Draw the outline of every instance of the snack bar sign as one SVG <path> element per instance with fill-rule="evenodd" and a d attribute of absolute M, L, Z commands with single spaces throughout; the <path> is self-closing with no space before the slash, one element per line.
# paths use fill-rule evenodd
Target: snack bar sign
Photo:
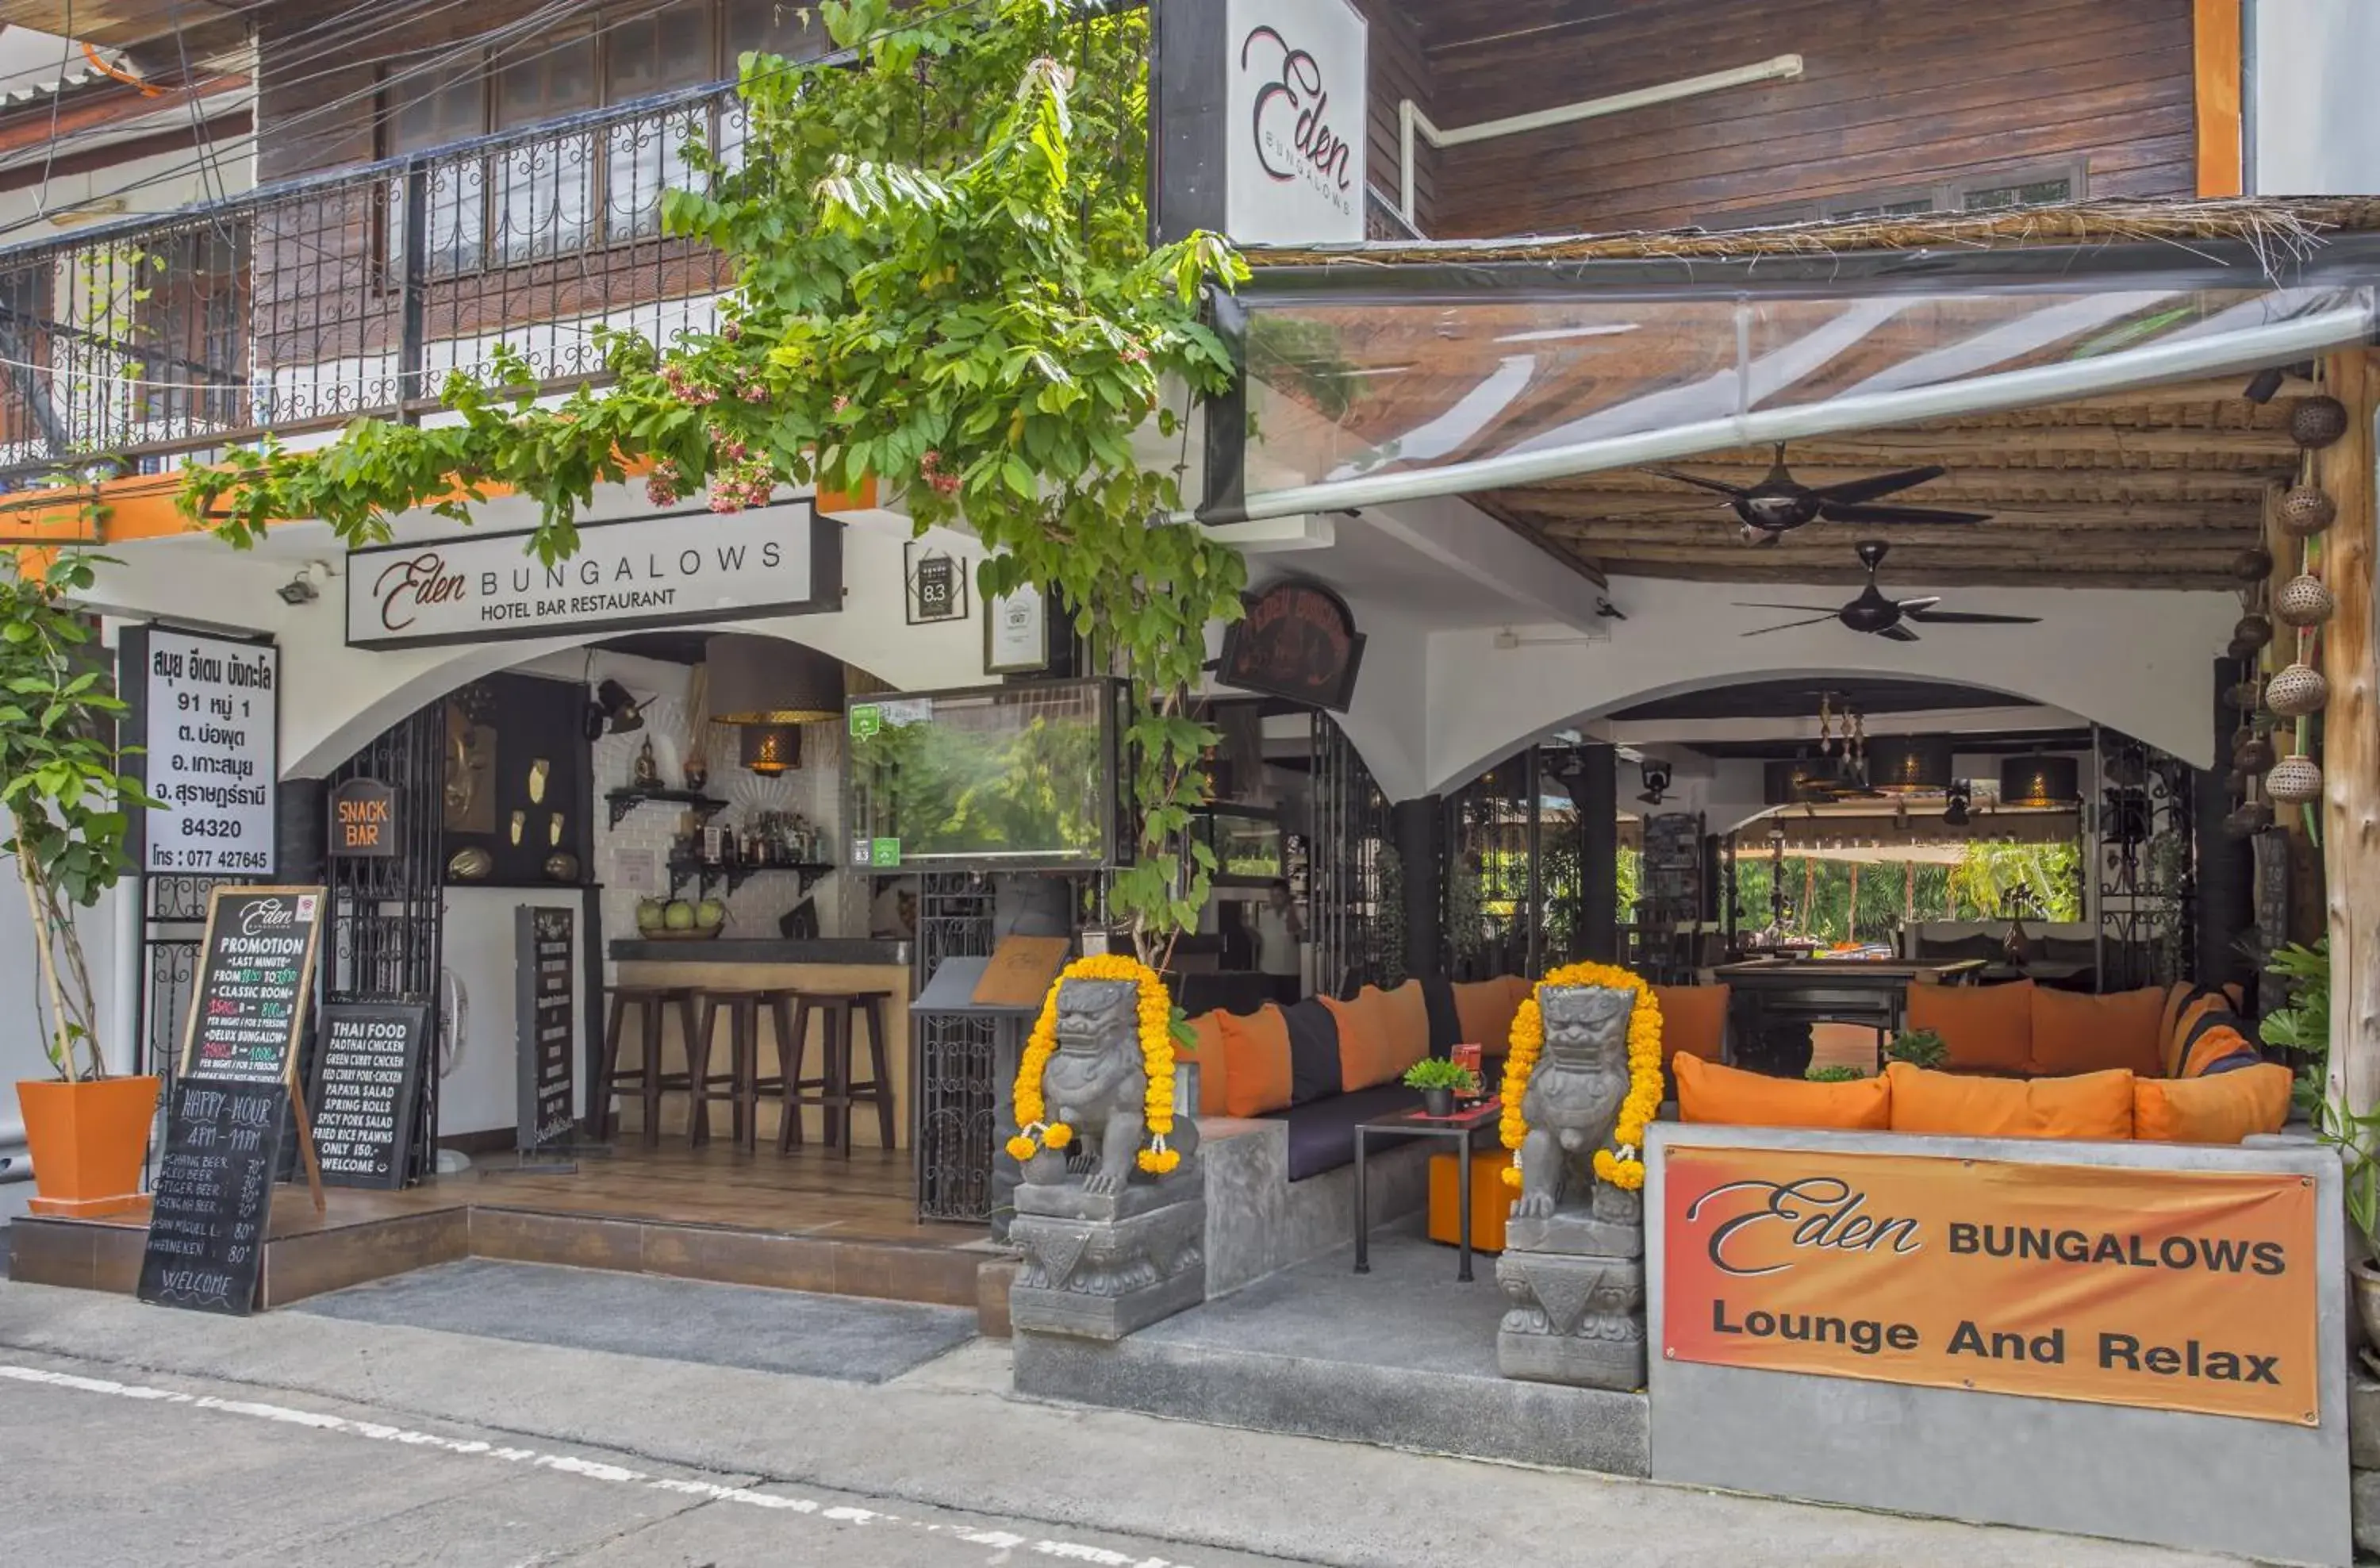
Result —
<path fill-rule="evenodd" d="M 1662 1178 L 1663 1304 L 1659 1355 L 1680 1361 L 2227 1416 L 2308 1426 L 2318 1422 L 2316 1206 L 2313 1179 L 2296 1174 L 2066 1165 L 1831 1151 L 1681 1147 L 1665 1155 Z"/>
<path fill-rule="evenodd" d="M 346 577 L 347 643 L 363 649 L 550 636 L 589 627 L 626 629 L 833 610 L 840 602 L 839 528 L 820 525 L 808 498 L 730 514 L 692 513 L 580 526 L 580 550 L 568 559 L 548 566 L 525 552 L 530 535 L 457 533 L 431 542 L 372 548 L 351 553 Z"/>

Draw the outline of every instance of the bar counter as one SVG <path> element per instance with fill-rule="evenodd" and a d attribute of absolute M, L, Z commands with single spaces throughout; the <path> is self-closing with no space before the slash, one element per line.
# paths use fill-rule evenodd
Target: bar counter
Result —
<path fill-rule="evenodd" d="M 614 940 L 609 946 L 616 984 L 686 987 L 699 992 L 787 989 L 799 992 L 885 992 L 886 1052 L 894 1088 L 896 1146 L 908 1148 L 913 1110 L 909 1081 L 909 1005 L 912 979 L 909 942 L 858 939 L 791 940 L 721 938 L 712 940 Z M 662 1060 L 665 1074 L 686 1071 L 684 1032 L 674 1008 L 664 1015 Z M 851 1119 L 855 1148 L 880 1147 L 875 1107 L 857 1105 Z M 770 1157 L 780 1119 L 775 1096 L 763 1096 L 758 1128 L 761 1158 Z M 804 1077 L 823 1076 L 825 1058 L 820 1022 L 814 1015 L 802 1067 Z M 778 1072 L 775 1025 L 764 1010 L 760 1027 L 759 1069 L 764 1078 Z M 665 1139 L 685 1136 L 685 1096 L 664 1096 L 662 1133 Z M 855 1015 L 854 1075 L 864 1079 L 870 1072 L 864 1026 Z M 712 1071 L 723 1073 L 730 1047 L 723 1010 L 711 1048 Z M 820 1110 L 804 1112 L 804 1136 L 814 1144 L 824 1137 Z M 619 1100 L 625 1129 L 638 1130 L 640 1109 L 631 1093 Z M 713 1105 L 710 1119 L 714 1142 L 726 1142 L 727 1107 Z M 632 1015 L 623 1058 L 634 1061 L 638 1026 Z"/>

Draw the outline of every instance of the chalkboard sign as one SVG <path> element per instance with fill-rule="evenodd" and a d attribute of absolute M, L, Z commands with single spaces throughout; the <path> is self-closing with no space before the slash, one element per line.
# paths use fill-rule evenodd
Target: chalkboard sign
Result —
<path fill-rule="evenodd" d="M 323 900 L 321 887 L 218 887 L 212 893 L 181 1067 L 184 1076 L 249 1082 L 294 1082 L 294 1066 L 310 991 Z"/>
<path fill-rule="evenodd" d="M 429 1028 L 427 1004 L 335 1004 L 324 1006 L 310 1100 L 314 1143 L 323 1179 L 328 1185 L 394 1189 L 405 1186 Z"/>
<path fill-rule="evenodd" d="M 164 1158 L 153 1184 L 152 1219 L 136 1294 L 145 1303 L 246 1317 L 253 1307 L 269 1224 L 272 1192 L 289 1094 L 284 1084 L 208 1080 L 185 1076 L 174 1084 L 168 1108 Z"/>
<path fill-rule="evenodd" d="M 575 1002 L 574 910 L 567 906 L 516 906 L 518 1068 L 518 1147 L 524 1153 L 572 1141 L 575 1129 Z"/>

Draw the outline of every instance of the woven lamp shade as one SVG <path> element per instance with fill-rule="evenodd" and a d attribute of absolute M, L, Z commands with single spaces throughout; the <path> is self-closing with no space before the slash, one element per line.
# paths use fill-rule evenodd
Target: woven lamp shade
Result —
<path fill-rule="evenodd" d="M 2004 807 L 2054 807 L 2072 805 L 2080 799 L 2078 764 L 2073 758 L 2047 755 L 2010 757 L 2001 763 L 1999 800 Z"/>
<path fill-rule="evenodd" d="M 841 719 L 845 705 L 844 665 L 833 657 L 780 638 L 739 634 L 723 634 L 709 638 L 706 653 L 711 721 L 735 725 L 781 725 Z"/>
<path fill-rule="evenodd" d="M 1885 735 L 1869 737 L 1866 749 L 1867 775 L 1870 787 L 1889 795 L 1944 792 L 1952 782 L 1953 752 L 1949 737 Z"/>
<path fill-rule="evenodd" d="M 1826 797 L 1839 776 L 1831 759 L 1824 760 L 1803 758 L 1767 761 L 1764 765 L 1764 803 L 1770 806 L 1791 805 Z"/>

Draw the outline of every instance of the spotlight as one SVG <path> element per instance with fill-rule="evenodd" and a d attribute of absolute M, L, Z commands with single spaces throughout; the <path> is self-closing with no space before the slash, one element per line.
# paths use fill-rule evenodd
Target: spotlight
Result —
<path fill-rule="evenodd" d="M 1600 618 L 1617 621 L 1625 621 L 1628 617 L 1607 598 L 1598 596 L 1596 601 L 1596 614 Z"/>
<path fill-rule="evenodd" d="M 605 679 L 597 688 L 595 706 L 605 722 L 608 732 L 614 735 L 630 733 L 642 729 L 645 722 L 640 708 L 629 691 L 616 681 Z"/>
<path fill-rule="evenodd" d="M 275 590 L 278 597 L 285 603 L 294 607 L 316 602 L 320 597 L 320 590 L 315 586 L 308 570 L 302 567 L 291 580 Z"/>
<path fill-rule="evenodd" d="M 1963 827 L 1970 823 L 1969 808 L 1972 803 L 1972 787 L 1966 781 L 1958 781 L 1950 784 L 1946 792 L 1946 809 L 1941 820 L 1946 826 Z"/>
<path fill-rule="evenodd" d="M 1670 787 L 1673 775 L 1671 766 L 1667 762 L 1656 760 L 1647 760 L 1640 765 L 1640 777 L 1645 791 L 1636 798 L 1644 804 L 1657 807 L 1664 803 L 1664 796 Z"/>
<path fill-rule="evenodd" d="M 2261 406 L 2269 403 L 2281 388 L 2284 379 L 2284 371 L 2278 367 L 2269 367 L 2257 372 L 2247 384 L 2242 394 L 2244 398 L 2253 404 Z"/>

